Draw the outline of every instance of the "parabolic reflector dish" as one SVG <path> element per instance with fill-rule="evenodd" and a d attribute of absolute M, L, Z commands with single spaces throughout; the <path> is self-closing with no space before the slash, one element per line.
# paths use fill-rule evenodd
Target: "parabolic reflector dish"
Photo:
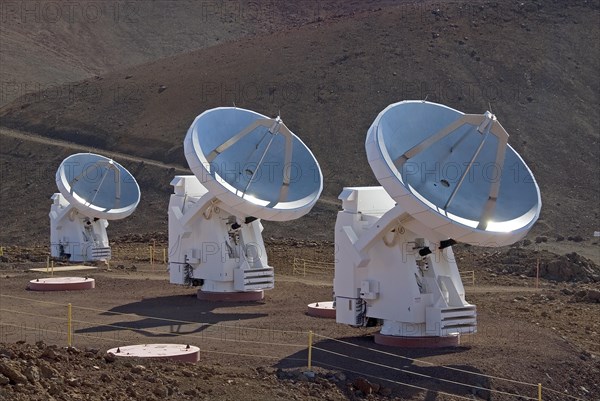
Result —
<path fill-rule="evenodd" d="M 90 217 L 112 220 L 124 218 L 133 213 L 140 200 L 140 189 L 134 177 L 120 164 L 106 157 L 90 153 L 80 153 L 69 156 L 63 161 L 56 172 L 56 182 L 59 190 L 64 197 L 81 212 Z"/>
<path fill-rule="evenodd" d="M 389 106 L 380 113 L 370 128 L 366 140 L 366 149 L 369 162 L 378 180 L 394 200 L 408 213 L 441 238 L 451 238 L 458 241 L 489 246 L 501 246 L 513 243 L 521 238 L 528 232 L 539 216 L 541 205 L 539 188 L 529 168 L 511 146 L 507 144 L 508 134 L 490 111 L 482 115 L 466 114 L 443 105 L 422 101 L 403 101 Z"/>
<path fill-rule="evenodd" d="M 322 176 L 320 168 L 314 156 L 305 144 L 287 128 L 280 118 L 269 118 L 253 111 L 232 107 L 222 107 L 205 111 L 196 118 L 189 129 L 184 142 L 185 155 L 191 169 L 199 180 L 216 198 L 242 215 L 277 221 L 285 221 L 295 219 L 309 212 L 322 191 Z"/>

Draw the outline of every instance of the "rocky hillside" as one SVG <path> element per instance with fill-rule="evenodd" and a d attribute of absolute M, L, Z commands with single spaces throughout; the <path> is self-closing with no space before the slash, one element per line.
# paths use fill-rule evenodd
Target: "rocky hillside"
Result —
<path fill-rule="evenodd" d="M 171 399 L 186 400 L 210 399 L 217 396 L 221 399 L 268 400 L 347 400 L 347 391 L 353 392 L 353 382 L 349 380 L 347 387 L 345 375 L 320 370 L 313 375 L 305 376 L 302 371 L 284 371 L 271 368 L 254 368 L 209 366 L 168 361 L 153 361 L 137 359 L 121 359 L 92 348 L 83 349 L 46 346 L 42 341 L 35 344 L 0 344 L 0 399 L 8 401 L 67 401 L 78 400 L 101 401 L 140 400 L 146 401 Z M 369 393 L 373 393 L 373 386 L 363 378 L 356 385 Z M 376 390 L 388 395 L 391 393 L 377 385 Z"/>
<path fill-rule="evenodd" d="M 423 3 L 387 5 L 343 13 L 273 32 L 239 39 L 211 47 L 123 69 L 62 87 L 70 96 L 47 93 L 17 99 L 0 111 L 1 125 L 105 152 L 115 151 L 186 168 L 181 142 L 192 119 L 206 108 L 234 104 L 270 115 L 280 114 L 287 125 L 305 141 L 319 159 L 325 178 L 324 199 L 334 203 L 320 203 L 313 213 L 296 224 L 266 224 L 267 232 L 332 239 L 336 197 L 343 186 L 377 184 L 364 156 L 365 132 L 379 111 L 392 102 L 404 99 L 425 99 L 444 103 L 466 112 L 479 113 L 491 108 L 511 136 L 509 142 L 523 156 L 539 182 L 543 203 L 541 218 L 532 235 L 546 235 L 550 238 L 576 236 L 591 242 L 593 232 L 598 230 L 600 161 L 598 106 L 598 83 L 600 30 L 598 22 L 599 1 L 540 1 Z M 33 144 L 25 138 L 2 134 L 3 180 L 18 183 L 2 191 L 3 213 L 0 224 L 8 228 L 4 241 L 28 241 L 47 237 L 47 199 L 53 191 L 52 175 L 65 152 L 57 142 L 56 147 Z M 134 227 L 138 230 L 164 230 L 170 179 L 174 172 L 168 168 L 161 170 L 140 163 L 131 167 L 142 182 L 142 194 L 149 201 L 140 207 L 135 221 L 113 224 L 119 234 Z M 16 225 L 26 222 L 27 234 L 10 232 Z M 33 180 L 25 171 L 32 166 L 40 175 Z M 24 212 L 22 203 L 34 204 Z"/>

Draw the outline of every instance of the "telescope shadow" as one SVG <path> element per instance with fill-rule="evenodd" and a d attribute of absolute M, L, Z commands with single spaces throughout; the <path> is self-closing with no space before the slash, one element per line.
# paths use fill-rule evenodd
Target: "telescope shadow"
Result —
<path fill-rule="evenodd" d="M 374 389 L 380 386 L 380 390 L 386 388 L 402 399 L 425 393 L 424 401 L 436 401 L 441 392 L 459 396 L 489 399 L 491 386 L 490 379 L 482 375 L 481 370 L 465 364 L 436 365 L 414 360 L 433 356 L 457 354 L 467 351 L 470 347 L 424 348 L 398 348 L 375 344 L 372 336 L 341 338 L 337 340 L 329 339 L 314 343 L 312 350 L 312 365 L 326 370 L 326 378 L 333 382 L 343 391 L 348 391 L 350 383 L 355 391 L 360 378 L 364 378 L 375 384 Z M 273 367 L 280 369 L 295 369 L 306 370 L 308 353 L 306 349 L 279 360 Z M 334 375 L 338 372 L 343 372 L 347 380 L 341 380 Z"/>
<path fill-rule="evenodd" d="M 219 302 L 199 301 L 194 294 L 147 298 L 140 301 L 118 306 L 99 314 L 103 316 L 125 316 L 129 318 L 116 322 L 112 322 L 78 329 L 73 332 L 77 334 L 94 334 L 99 335 L 110 332 L 131 331 L 149 337 L 173 337 L 191 335 L 202 332 L 210 328 L 217 327 L 218 323 L 253 319 L 268 316 L 264 313 L 255 313 L 231 312 L 219 313 L 214 311 L 217 309 L 231 307 L 255 306 L 258 302 L 238 302 L 234 304 Z"/>

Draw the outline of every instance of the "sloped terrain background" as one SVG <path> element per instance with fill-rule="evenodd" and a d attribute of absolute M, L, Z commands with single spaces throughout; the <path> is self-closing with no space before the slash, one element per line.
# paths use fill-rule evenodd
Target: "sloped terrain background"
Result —
<path fill-rule="evenodd" d="M 599 199 L 598 52 L 598 2 L 516 2 L 382 5 L 365 10 L 351 3 L 315 18 L 313 10 L 297 17 L 298 24 L 269 25 L 279 30 L 246 35 L 239 31 L 235 40 L 133 66 L 18 98 L 1 109 L 2 126 L 80 145 L 82 149 L 95 148 L 186 167 L 181 143 L 194 116 L 209 108 L 233 104 L 272 116 L 280 114 L 287 125 L 305 141 L 319 159 L 325 178 L 324 199 L 304 220 L 285 224 L 267 224 L 267 233 L 305 235 L 331 239 L 336 198 L 343 186 L 377 184 L 366 161 L 364 146 L 366 131 L 377 114 L 392 101 L 426 98 L 474 114 L 491 108 L 510 135 L 509 143 L 523 156 L 539 183 L 543 201 L 542 217 L 531 235 L 580 236 L 588 240 L 597 228 Z M 4 236 L 20 239 L 11 230 L 24 217 L 29 222 L 29 239 L 46 236 L 47 197 L 53 192 L 52 176 L 64 154 L 58 148 L 2 135 L 3 182 L 17 182 L 12 177 L 25 174 L 30 167 L 36 170 L 36 187 L 46 191 L 32 191 L 20 183 L 2 191 Z M 150 167 L 129 165 L 143 182 L 143 197 L 150 199 L 151 207 L 140 207 L 136 214 L 141 230 L 163 230 L 166 214 L 158 218 L 168 202 L 170 174 Z M 114 222 L 117 232 L 128 231 L 137 224 L 133 222 Z M 314 231 L 324 221 L 323 230 Z M 221 30 L 231 26 L 220 23 Z"/>

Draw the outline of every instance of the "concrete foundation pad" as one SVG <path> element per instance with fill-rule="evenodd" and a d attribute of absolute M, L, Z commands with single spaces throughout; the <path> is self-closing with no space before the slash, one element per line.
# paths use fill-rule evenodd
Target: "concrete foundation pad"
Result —
<path fill-rule="evenodd" d="M 34 291 L 63 291 L 86 290 L 95 288 L 95 280 L 91 278 L 75 277 L 54 277 L 50 278 L 44 278 L 31 280 L 28 285 L 28 289 Z"/>
<path fill-rule="evenodd" d="M 194 346 L 178 344 L 143 344 L 139 345 L 133 345 L 114 348 L 108 350 L 107 353 L 111 353 L 118 357 L 131 357 L 142 358 L 163 359 L 167 359 L 192 363 L 195 363 L 199 361 L 200 350 L 198 347 Z"/>

